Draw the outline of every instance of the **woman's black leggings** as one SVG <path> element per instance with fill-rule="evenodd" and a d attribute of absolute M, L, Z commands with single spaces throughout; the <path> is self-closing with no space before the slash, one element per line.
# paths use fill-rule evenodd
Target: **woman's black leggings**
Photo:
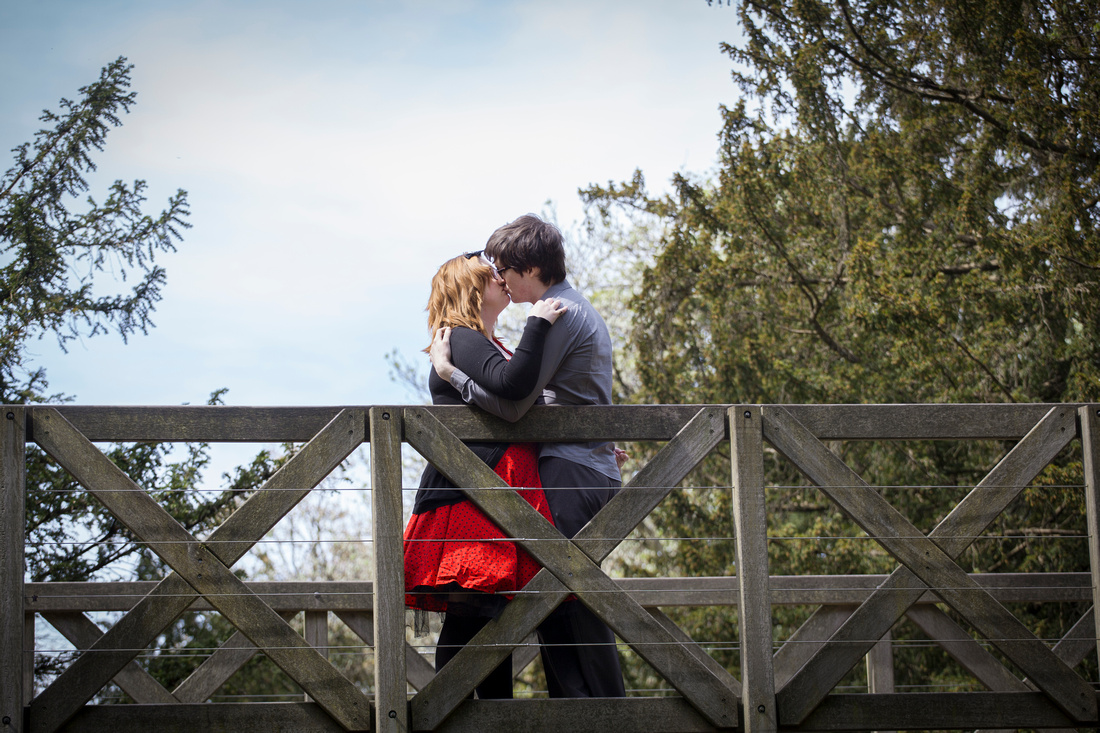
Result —
<path fill-rule="evenodd" d="M 465 646 L 484 626 L 491 619 L 484 617 L 465 617 L 447 613 L 437 643 L 435 659 L 435 668 L 437 672 Z M 476 687 L 478 699 L 511 699 L 513 695 L 512 668 L 512 657 L 510 653 L 505 660 Z"/>

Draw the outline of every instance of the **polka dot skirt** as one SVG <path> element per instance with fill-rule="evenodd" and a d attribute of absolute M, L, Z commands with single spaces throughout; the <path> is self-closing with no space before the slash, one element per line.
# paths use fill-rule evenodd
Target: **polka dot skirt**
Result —
<path fill-rule="evenodd" d="M 522 588 L 542 568 L 526 551 L 506 539 L 506 535 L 469 500 L 412 515 L 404 535 L 404 570 L 407 606 L 430 611 L 447 611 L 447 596 L 456 589 L 492 594 L 508 594 Z M 510 445 L 495 468 L 496 473 L 511 487 L 524 487 L 517 492 L 549 521 L 553 522 L 537 470 L 537 449 L 534 443 Z M 449 592 L 434 592 L 446 586 Z"/>

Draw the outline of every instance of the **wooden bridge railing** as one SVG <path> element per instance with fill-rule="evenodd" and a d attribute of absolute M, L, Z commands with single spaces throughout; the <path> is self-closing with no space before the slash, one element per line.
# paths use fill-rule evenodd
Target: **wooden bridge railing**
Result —
<path fill-rule="evenodd" d="M 1072 669 L 1097 650 L 1097 622 L 1090 608 L 1052 649 L 1002 605 L 1023 601 L 1095 604 L 1100 553 L 1097 494 L 1100 483 L 1100 409 L 1095 405 L 922 405 L 838 406 L 708 405 L 539 408 L 513 426 L 466 408 L 419 407 L 275 408 L 185 407 L 170 408 L 6 407 L 0 429 L 0 729 L 41 731 L 155 727 L 159 730 L 636 730 L 640 731 L 775 730 L 894 730 L 904 728 L 1072 728 L 1098 725 L 1096 688 Z M 406 643 L 401 546 L 403 441 L 434 463 L 545 567 L 525 590 L 438 674 Z M 24 446 L 37 443 L 174 571 L 159 583 L 23 584 Z M 614 700 L 468 701 L 469 692 L 568 595 L 575 595 L 676 690 L 679 696 Z M 358 446 L 370 443 L 374 554 L 373 582 L 285 584 L 275 587 L 240 581 L 233 565 Z M 306 446 L 208 537 L 194 538 L 93 444 L 130 441 L 305 442 Z M 663 447 L 577 536 L 568 541 L 476 459 L 462 440 L 602 440 L 663 442 Z M 730 447 L 738 575 L 730 578 L 614 579 L 599 564 L 720 443 Z M 1091 573 L 968 574 L 954 561 L 1055 457 L 1077 440 L 1084 465 Z M 769 576 L 764 468 L 765 446 L 786 458 L 899 563 L 890 576 Z M 830 440 L 977 440 L 1016 440 L 1015 446 L 931 533 L 922 533 L 825 446 Z M 175 690 L 168 691 L 133 662 L 182 613 L 213 609 L 239 630 Z M 919 626 L 991 692 L 902 694 L 893 691 L 889 633 L 903 616 Z M 740 681 L 715 661 L 660 610 L 677 605 L 738 605 Z M 268 656 L 306 691 L 310 703 L 205 703 L 215 690 L 258 651 Z M 328 614 L 334 614 L 374 649 L 375 689 L 361 691 L 326 660 Z M 84 652 L 40 692 L 33 682 L 34 616 L 43 617 Z M 772 606 L 800 604 L 817 609 L 795 634 L 774 649 Z M 837 684 L 865 658 L 871 694 L 836 694 Z M 942 611 L 946 604 L 1023 674 L 1007 668 Z M 112 679 L 139 705 L 88 705 Z M 84 614 L 98 609 L 122 612 L 105 632 Z M 305 613 L 304 638 L 286 619 Z"/>

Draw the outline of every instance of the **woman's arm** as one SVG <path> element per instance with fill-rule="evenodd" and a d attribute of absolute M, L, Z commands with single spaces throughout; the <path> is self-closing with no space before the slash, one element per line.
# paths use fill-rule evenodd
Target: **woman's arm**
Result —
<path fill-rule="evenodd" d="M 507 400 L 518 400 L 527 396 L 535 389 L 539 376 L 546 337 L 552 324 L 544 318 L 531 316 L 527 321 L 521 340 L 510 360 L 506 359 L 496 347 L 480 333 L 466 328 L 455 328 L 451 330 L 450 339 L 451 360 L 455 366 L 486 391 Z"/>
<path fill-rule="evenodd" d="M 448 374 L 438 373 L 455 388 L 466 403 L 475 405 L 494 415 L 510 422 L 515 422 L 521 418 L 543 393 L 544 389 L 556 373 L 568 354 L 576 348 L 576 334 L 567 323 L 551 330 L 546 339 L 539 376 L 533 391 L 525 397 L 519 400 L 502 399 L 482 388 L 462 371 L 451 366 Z"/>

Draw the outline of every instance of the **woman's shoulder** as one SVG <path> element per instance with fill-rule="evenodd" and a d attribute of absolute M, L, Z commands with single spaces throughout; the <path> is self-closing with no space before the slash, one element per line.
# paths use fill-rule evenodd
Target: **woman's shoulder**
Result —
<path fill-rule="evenodd" d="M 485 335 L 471 328 L 464 326 L 454 326 L 451 331 L 451 340 L 452 344 L 472 345 L 489 344 L 489 340 Z"/>
<path fill-rule="evenodd" d="M 452 334 L 452 339 L 455 335 L 459 335 L 462 338 L 479 338 L 483 339 L 487 338 L 483 334 L 476 330 L 466 326 L 455 326 L 451 328 Z"/>

